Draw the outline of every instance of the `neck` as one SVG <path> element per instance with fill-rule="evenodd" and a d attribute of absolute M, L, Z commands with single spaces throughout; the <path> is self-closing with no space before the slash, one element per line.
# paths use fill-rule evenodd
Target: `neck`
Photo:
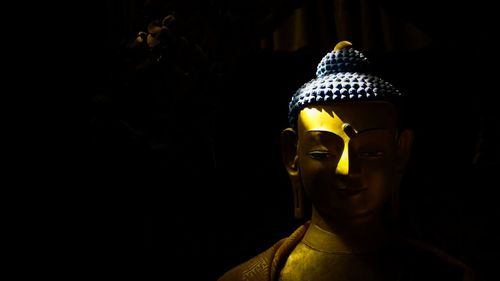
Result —
<path fill-rule="evenodd" d="M 373 252 L 378 250 L 386 245 L 390 234 L 380 215 L 376 213 L 361 217 L 355 218 L 325 218 L 314 209 L 313 210 L 311 224 L 312 227 L 316 227 L 325 232 L 321 239 L 323 240 L 322 244 L 327 247 L 329 243 L 335 245 L 344 251 L 351 252 L 357 252 L 361 253 L 366 252 Z"/>

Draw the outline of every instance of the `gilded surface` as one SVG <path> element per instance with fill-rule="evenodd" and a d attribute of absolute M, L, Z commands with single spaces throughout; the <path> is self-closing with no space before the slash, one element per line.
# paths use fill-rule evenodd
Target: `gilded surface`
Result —
<path fill-rule="evenodd" d="M 302 241 L 297 246 L 291 254 L 281 272 L 279 281 L 306 280 L 315 280 L 319 281 L 326 280 L 368 281 L 382 280 L 386 281 L 399 280 L 400 276 L 400 267 L 388 250 L 383 248 L 373 249 L 369 252 L 365 252 L 350 248 L 337 236 L 332 233 L 327 232 L 312 224 Z"/>

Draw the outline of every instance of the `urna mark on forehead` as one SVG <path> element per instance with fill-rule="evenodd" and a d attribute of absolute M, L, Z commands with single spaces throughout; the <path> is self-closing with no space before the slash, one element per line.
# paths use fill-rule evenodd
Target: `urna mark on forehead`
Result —
<path fill-rule="evenodd" d="M 311 105 L 304 108 L 299 112 L 298 125 L 299 134 L 303 134 L 309 131 L 321 131 L 330 132 L 343 137 L 347 137 L 346 130 L 347 123 L 357 133 L 376 129 L 395 130 L 397 122 L 396 120 L 397 116 L 395 108 L 393 105 L 387 102 L 355 102 L 321 105 Z M 348 137 L 352 139 L 352 135 Z"/>

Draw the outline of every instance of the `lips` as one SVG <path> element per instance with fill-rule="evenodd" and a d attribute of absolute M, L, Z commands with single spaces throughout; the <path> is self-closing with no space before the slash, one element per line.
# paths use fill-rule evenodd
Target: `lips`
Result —
<path fill-rule="evenodd" d="M 336 180 L 334 185 L 336 191 L 347 196 L 350 196 L 358 194 L 367 189 L 365 186 L 364 188 L 361 182 L 357 181 L 346 181 Z"/>
<path fill-rule="evenodd" d="M 352 196 L 360 193 L 367 189 L 364 188 L 348 188 L 344 189 L 337 189 L 338 192 L 347 196 Z"/>
<path fill-rule="evenodd" d="M 366 190 L 366 188 L 360 187 L 355 187 L 357 188 L 350 187 L 347 185 L 341 182 L 339 182 L 338 181 L 337 186 L 335 189 L 340 193 L 350 196 L 357 194 L 365 190 Z"/>

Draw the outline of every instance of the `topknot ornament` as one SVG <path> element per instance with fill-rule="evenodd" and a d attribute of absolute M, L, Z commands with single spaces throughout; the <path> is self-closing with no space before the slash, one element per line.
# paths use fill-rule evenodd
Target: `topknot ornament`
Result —
<path fill-rule="evenodd" d="M 335 46 L 334 50 L 326 54 L 317 66 L 316 78 L 306 83 L 299 88 L 290 100 L 288 118 L 290 127 L 294 127 L 297 116 L 301 109 L 309 105 L 316 104 L 329 104 L 348 101 L 370 101 L 374 100 L 387 101 L 394 101 L 401 96 L 401 92 L 391 84 L 376 76 L 368 72 L 369 62 L 363 53 L 353 48 L 351 43 L 347 41 L 341 41 Z"/>
<path fill-rule="evenodd" d="M 326 54 L 318 65 L 317 67 L 316 76 L 319 77 L 341 72 L 353 72 L 366 71 L 369 63 L 368 59 L 359 51 L 352 48 L 352 44 L 347 41 L 342 41 L 337 44 L 332 52 Z"/>

